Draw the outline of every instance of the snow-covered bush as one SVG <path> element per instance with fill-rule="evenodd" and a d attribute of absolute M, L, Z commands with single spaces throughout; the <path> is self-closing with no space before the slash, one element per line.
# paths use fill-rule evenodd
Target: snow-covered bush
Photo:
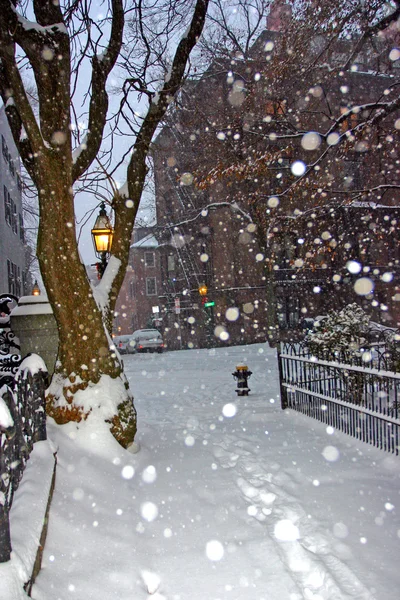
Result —
<path fill-rule="evenodd" d="M 385 354 L 386 362 L 386 370 L 390 370 L 396 372 L 400 372 L 400 337 L 399 330 L 391 330 L 386 335 L 386 350 Z M 399 407 L 399 404 L 396 405 Z"/>
<path fill-rule="evenodd" d="M 311 353 L 317 357 L 322 358 L 328 355 L 334 355 L 351 354 L 355 356 L 359 354 L 359 351 L 365 343 L 370 319 L 369 315 L 357 304 L 353 303 L 348 305 L 340 311 L 332 311 L 325 317 L 319 321 L 315 321 L 313 330 L 308 333 L 305 339 L 305 343 Z"/>

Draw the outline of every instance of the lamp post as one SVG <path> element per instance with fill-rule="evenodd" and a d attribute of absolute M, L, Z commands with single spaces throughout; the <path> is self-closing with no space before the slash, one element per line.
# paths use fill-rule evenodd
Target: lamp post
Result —
<path fill-rule="evenodd" d="M 201 297 L 201 302 L 202 306 L 205 316 L 206 338 L 206 343 L 208 347 L 212 346 L 214 323 L 214 316 L 213 307 L 215 303 L 212 301 L 210 302 L 207 297 L 208 289 L 207 285 L 204 283 L 199 286 L 198 291 Z"/>
<path fill-rule="evenodd" d="M 100 260 L 100 262 L 96 264 L 99 280 L 103 275 L 107 265 L 107 258 L 111 251 L 113 235 L 113 228 L 106 211 L 105 203 L 101 201 L 100 210 L 95 222 L 94 226 L 91 231 L 96 255 Z"/>

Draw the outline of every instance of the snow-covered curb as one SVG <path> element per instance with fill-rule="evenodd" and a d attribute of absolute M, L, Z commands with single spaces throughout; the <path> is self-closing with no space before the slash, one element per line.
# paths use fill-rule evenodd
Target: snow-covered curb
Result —
<path fill-rule="evenodd" d="M 12 549 L 11 560 L 6 563 L 0 564 L 0 579 L 4 582 L 8 582 L 6 589 L 13 592 L 12 599 L 16 600 L 27 599 L 23 587 L 31 578 L 41 538 L 52 481 L 55 463 L 54 449 L 50 440 L 35 442 L 33 450 L 28 461 L 21 481 L 14 498 L 10 514 L 10 525 Z M 26 517 L 28 513 L 30 517 L 28 521 Z M 29 529 L 26 528 L 29 521 Z"/>

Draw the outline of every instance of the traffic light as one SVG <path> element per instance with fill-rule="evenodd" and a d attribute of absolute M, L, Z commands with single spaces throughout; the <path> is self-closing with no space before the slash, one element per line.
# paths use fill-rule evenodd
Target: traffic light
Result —
<path fill-rule="evenodd" d="M 203 308 L 207 308 L 214 307 L 215 305 L 215 301 L 208 300 L 207 296 L 203 296 L 201 299 L 201 302 L 203 306 Z"/>

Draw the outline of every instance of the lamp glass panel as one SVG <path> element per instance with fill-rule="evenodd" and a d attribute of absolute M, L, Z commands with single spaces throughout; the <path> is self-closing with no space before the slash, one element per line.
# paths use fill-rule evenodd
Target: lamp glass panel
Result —
<path fill-rule="evenodd" d="M 113 235 L 112 236 L 112 232 L 108 229 L 100 230 L 102 229 L 93 229 L 92 232 L 93 237 L 97 253 L 98 252 L 109 252 L 111 248 Z"/>

